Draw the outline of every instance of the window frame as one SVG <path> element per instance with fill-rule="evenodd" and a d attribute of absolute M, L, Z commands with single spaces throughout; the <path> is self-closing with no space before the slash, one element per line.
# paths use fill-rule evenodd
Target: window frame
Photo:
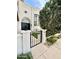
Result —
<path fill-rule="evenodd" d="M 38 23 L 38 14 L 34 14 L 34 26 L 37 26 L 38 25 L 37 21 Z"/>

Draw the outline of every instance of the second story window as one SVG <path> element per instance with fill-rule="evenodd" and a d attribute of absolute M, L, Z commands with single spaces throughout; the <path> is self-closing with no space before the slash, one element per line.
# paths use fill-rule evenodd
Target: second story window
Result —
<path fill-rule="evenodd" d="M 37 26 L 38 24 L 38 15 L 36 14 L 34 14 L 34 26 Z"/>

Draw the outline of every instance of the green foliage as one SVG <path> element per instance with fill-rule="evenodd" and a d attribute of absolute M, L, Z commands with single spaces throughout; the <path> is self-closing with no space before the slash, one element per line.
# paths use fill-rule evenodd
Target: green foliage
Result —
<path fill-rule="evenodd" d="M 38 36 L 38 33 L 36 32 L 32 32 L 32 34 L 37 40 Z"/>
<path fill-rule="evenodd" d="M 47 42 L 52 43 L 50 44 L 54 44 L 57 40 L 58 38 L 52 36 L 49 38 L 47 38 Z"/>
<path fill-rule="evenodd" d="M 61 31 L 61 0 L 50 0 L 50 1 L 46 3 L 45 7 L 40 11 L 40 16 L 39 17 L 41 26 L 43 29 L 47 29 L 47 36 L 49 36 L 53 34 L 58 33 Z"/>
<path fill-rule="evenodd" d="M 61 38 L 61 34 L 59 33 L 55 33 L 57 34 L 52 35 L 46 38 L 48 39 L 46 40 L 48 45 L 50 45 L 54 44 L 57 40 Z"/>
<path fill-rule="evenodd" d="M 31 52 L 30 52 L 26 54 L 22 54 L 18 56 L 17 55 L 17 59 L 33 59 Z"/>

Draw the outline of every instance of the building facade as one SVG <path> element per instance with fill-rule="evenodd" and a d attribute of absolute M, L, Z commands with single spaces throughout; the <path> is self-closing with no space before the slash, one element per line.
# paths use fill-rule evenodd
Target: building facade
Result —
<path fill-rule="evenodd" d="M 33 43 L 34 38 L 31 34 L 31 32 L 41 31 L 41 34 L 38 35 L 38 38 L 40 36 L 42 41 L 39 42 L 45 42 L 46 38 L 46 30 L 43 30 L 40 26 L 39 18 L 39 14 L 40 10 L 32 7 L 30 5 L 26 4 L 25 4 L 23 0 L 18 0 L 17 3 L 17 54 L 19 54 L 26 53 L 31 51 L 31 46 L 30 48 L 31 44 L 32 43 Z M 31 40 L 32 38 L 32 42 Z M 31 38 L 31 36 L 32 36 L 32 37 Z M 35 45 L 34 44 L 34 46 L 35 46 Z"/>
<path fill-rule="evenodd" d="M 29 5 L 24 3 L 23 0 L 22 1 L 20 0 L 18 2 L 18 13 L 19 19 L 18 23 L 20 24 L 17 25 L 21 26 L 20 22 L 21 24 L 21 22 L 25 22 L 30 23 L 30 29 L 33 30 L 35 28 L 33 27 L 40 26 L 39 21 L 39 12 L 40 10 L 32 7 Z M 21 27 L 18 27 L 18 31 L 21 31 Z M 26 30 L 27 30 L 27 29 L 26 28 Z"/>

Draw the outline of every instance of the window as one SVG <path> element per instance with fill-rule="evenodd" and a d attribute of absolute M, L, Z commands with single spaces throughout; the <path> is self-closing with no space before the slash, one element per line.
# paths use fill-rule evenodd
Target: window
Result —
<path fill-rule="evenodd" d="M 28 18 L 24 17 L 21 22 L 21 30 L 30 30 L 30 20 Z"/>
<path fill-rule="evenodd" d="M 21 25 L 21 30 L 30 30 L 30 23 L 26 23 L 22 22 Z"/>
<path fill-rule="evenodd" d="M 38 15 L 36 14 L 34 14 L 34 26 L 37 26 Z"/>
<path fill-rule="evenodd" d="M 27 13 L 27 11 L 24 11 L 24 13 Z"/>

